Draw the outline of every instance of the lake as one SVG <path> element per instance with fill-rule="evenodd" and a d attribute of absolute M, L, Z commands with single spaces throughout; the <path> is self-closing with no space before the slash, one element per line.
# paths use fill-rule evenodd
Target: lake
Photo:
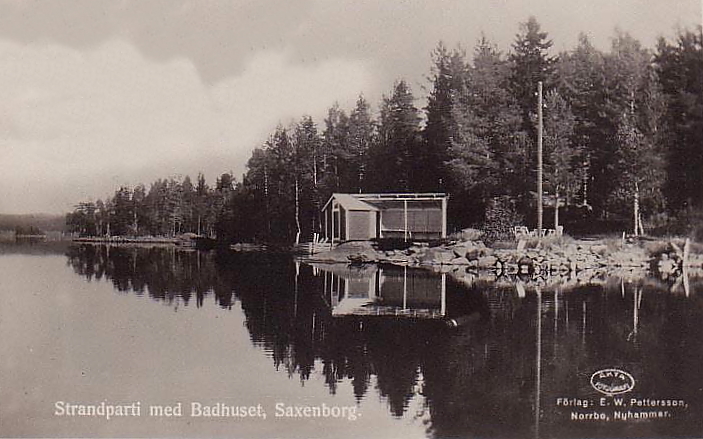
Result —
<path fill-rule="evenodd" d="M 588 285 L 559 285 L 542 278 L 457 281 L 453 275 L 403 267 L 303 264 L 286 255 L 201 252 L 165 247 L 144 248 L 121 246 L 75 245 L 51 250 L 38 246 L 4 247 L 0 257 L 0 437 L 134 437 L 339 438 L 598 437 L 691 437 L 703 434 L 703 280 L 667 279 L 610 277 Z"/>

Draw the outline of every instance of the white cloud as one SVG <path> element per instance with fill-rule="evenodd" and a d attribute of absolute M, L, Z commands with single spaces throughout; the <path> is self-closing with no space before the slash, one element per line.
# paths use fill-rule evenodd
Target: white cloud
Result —
<path fill-rule="evenodd" d="M 194 176 L 202 170 L 211 183 L 218 174 L 231 170 L 241 173 L 252 148 L 261 144 L 279 121 L 285 123 L 309 113 L 320 123 L 330 105 L 336 100 L 349 107 L 359 92 L 371 88 L 371 74 L 362 62 L 331 58 L 319 63 L 292 63 L 285 52 L 263 52 L 255 55 L 240 76 L 227 78 L 212 86 L 203 84 L 193 64 L 184 58 L 162 63 L 147 60 L 130 44 L 116 39 L 83 53 L 61 45 L 23 45 L 0 41 L 0 212 L 64 212 L 77 202 L 87 198 L 97 199 L 111 194 L 119 184 L 149 183 L 158 178 L 177 174 Z"/>

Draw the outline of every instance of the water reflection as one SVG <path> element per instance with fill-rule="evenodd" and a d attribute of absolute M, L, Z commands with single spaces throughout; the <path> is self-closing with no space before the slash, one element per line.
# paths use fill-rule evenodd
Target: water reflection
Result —
<path fill-rule="evenodd" d="M 455 325 L 467 321 L 466 317 L 476 314 L 480 316 L 480 311 L 487 311 L 487 305 L 477 298 L 483 299 L 480 295 L 473 296 L 463 293 L 463 289 L 445 273 L 436 274 L 428 271 L 414 268 L 368 264 L 364 265 L 312 264 L 314 276 L 322 278 L 322 292 L 325 302 L 330 308 L 333 316 L 367 316 L 424 319 L 443 319 Z"/>
<path fill-rule="evenodd" d="M 610 278 L 597 285 L 561 286 L 511 282 L 457 282 L 455 276 L 439 275 L 401 267 L 304 265 L 284 257 L 188 252 L 165 249 L 109 248 L 89 245 L 71 248 L 67 259 L 75 272 L 89 279 L 109 279 L 118 291 L 144 295 L 175 306 L 179 304 L 200 306 L 211 297 L 220 307 L 230 308 L 238 300 L 253 344 L 272 357 L 272 370 L 282 370 L 303 383 L 320 375 L 333 398 L 342 383 L 349 382 L 362 412 L 365 398 L 378 395 L 387 402 L 389 417 L 415 419 L 428 437 L 630 437 L 689 436 L 703 432 L 703 376 L 698 372 L 703 360 L 703 302 L 700 297 L 703 287 L 701 280 L 687 280 L 690 295 L 659 280 Z M 637 386 L 626 398 L 685 399 L 689 408 L 672 412 L 672 417 L 641 422 L 580 421 L 577 416 L 589 414 L 589 408 L 565 406 L 556 401 L 578 399 L 598 404 L 602 396 L 588 382 L 594 371 L 614 367 L 626 370 L 636 378 Z M 465 324 L 456 329 L 446 324 L 453 319 Z M 614 409 L 610 406 L 597 409 L 612 416 Z M 258 379 L 266 380 L 267 371 L 261 371 Z"/>
<path fill-rule="evenodd" d="M 89 281 L 105 279 L 110 281 L 119 292 L 132 292 L 138 295 L 148 294 L 151 298 L 171 303 L 180 302 L 186 305 L 195 297 L 197 306 L 202 306 L 205 295 L 213 294 L 218 304 L 226 308 L 231 306 L 233 298 L 232 288 L 227 280 L 227 273 L 218 273 L 214 260 L 214 254 L 194 251 L 185 251 L 171 247 L 130 247 L 103 245 L 74 245 L 67 250 L 68 263 L 76 273 L 86 277 Z"/>

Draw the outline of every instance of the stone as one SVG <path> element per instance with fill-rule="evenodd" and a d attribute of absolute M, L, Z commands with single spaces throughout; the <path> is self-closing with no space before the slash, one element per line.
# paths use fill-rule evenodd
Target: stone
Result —
<path fill-rule="evenodd" d="M 452 259 L 450 262 L 455 265 L 469 265 L 470 261 L 467 258 L 463 257 L 459 257 Z"/>
<path fill-rule="evenodd" d="M 479 258 L 477 262 L 479 268 L 493 268 L 498 260 L 495 256 L 484 256 Z"/>
<path fill-rule="evenodd" d="M 443 250 L 437 252 L 435 257 L 438 262 L 443 263 L 449 263 L 454 257 L 452 252 L 450 251 Z"/>
<path fill-rule="evenodd" d="M 590 251 L 595 254 L 602 255 L 604 255 L 607 250 L 607 245 L 603 244 L 595 244 L 597 245 L 593 245 L 590 247 Z"/>
<path fill-rule="evenodd" d="M 456 247 L 452 248 L 452 251 L 455 257 L 457 258 L 464 257 L 466 254 L 468 250 L 467 247 L 463 246 L 458 246 L 460 247 Z"/>
<path fill-rule="evenodd" d="M 461 237 L 463 240 L 470 241 L 476 240 L 480 238 L 482 234 L 481 230 L 470 228 L 466 228 L 461 231 Z"/>

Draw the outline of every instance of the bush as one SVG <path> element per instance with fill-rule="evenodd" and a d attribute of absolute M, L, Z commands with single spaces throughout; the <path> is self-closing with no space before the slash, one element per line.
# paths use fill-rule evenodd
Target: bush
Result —
<path fill-rule="evenodd" d="M 694 209 L 690 208 L 677 214 L 676 216 L 669 216 L 664 213 L 654 215 L 647 219 L 646 228 L 647 232 L 655 236 L 679 236 L 688 237 L 695 241 L 703 242 L 703 208 Z"/>
<path fill-rule="evenodd" d="M 489 245 L 498 240 L 513 240 L 513 227 L 521 224 L 524 218 L 517 213 L 514 200 L 507 196 L 503 196 L 492 199 L 486 210 L 484 223 L 482 228 L 484 241 Z"/>
<path fill-rule="evenodd" d="M 697 209 L 689 209 L 680 216 L 680 222 L 682 223 L 684 235 L 689 237 L 694 240 L 699 242 L 703 242 L 703 208 L 699 208 Z"/>

